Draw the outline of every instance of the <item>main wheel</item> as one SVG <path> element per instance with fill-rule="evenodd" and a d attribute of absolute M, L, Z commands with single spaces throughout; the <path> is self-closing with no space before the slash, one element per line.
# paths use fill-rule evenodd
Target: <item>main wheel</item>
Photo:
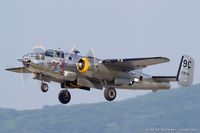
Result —
<path fill-rule="evenodd" d="M 104 92 L 104 96 L 107 101 L 113 101 L 116 97 L 117 93 L 115 89 L 116 88 L 111 87 L 110 88 L 106 88 Z"/>
<path fill-rule="evenodd" d="M 41 91 L 45 93 L 46 92 L 47 92 L 49 88 L 47 84 L 46 83 L 42 83 L 41 86 Z"/>
<path fill-rule="evenodd" d="M 68 104 L 69 103 L 71 99 L 71 95 L 68 90 L 61 90 L 58 96 L 59 101 L 63 104 Z"/>

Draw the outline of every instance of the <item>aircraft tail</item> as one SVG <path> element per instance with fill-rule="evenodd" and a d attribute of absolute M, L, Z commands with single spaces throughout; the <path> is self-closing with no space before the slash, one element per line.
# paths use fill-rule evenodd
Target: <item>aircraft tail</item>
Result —
<path fill-rule="evenodd" d="M 177 76 L 177 80 L 178 84 L 180 84 L 182 86 L 188 86 L 192 84 L 193 83 L 194 69 L 195 63 L 193 58 L 187 55 L 183 55 L 181 59 L 180 65 L 178 71 Z"/>
<path fill-rule="evenodd" d="M 181 59 L 180 65 L 178 71 L 177 76 L 155 76 L 151 77 L 156 81 L 161 82 L 178 82 L 179 85 L 184 86 L 188 86 L 192 84 L 193 83 L 194 67 L 195 64 L 194 59 L 187 55 L 183 55 Z"/>

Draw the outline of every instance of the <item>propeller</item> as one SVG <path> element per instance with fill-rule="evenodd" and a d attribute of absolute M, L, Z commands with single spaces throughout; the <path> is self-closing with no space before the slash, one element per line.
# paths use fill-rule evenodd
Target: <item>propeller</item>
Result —
<path fill-rule="evenodd" d="M 93 48 L 90 48 L 87 55 L 88 58 L 92 58 L 93 60 L 92 59 L 92 63 L 96 68 L 97 62 L 97 60 L 95 52 Z"/>
<path fill-rule="evenodd" d="M 20 71 L 21 71 L 20 74 L 20 78 L 22 83 L 26 83 L 28 80 L 29 79 L 30 79 L 31 74 L 29 73 L 22 73 L 24 72 L 24 68 L 22 67 Z"/>
<path fill-rule="evenodd" d="M 33 46 L 33 53 L 43 53 L 47 50 L 41 45 L 37 45 Z"/>
<path fill-rule="evenodd" d="M 84 73 L 88 71 L 89 70 L 91 70 L 89 71 L 93 73 L 97 72 L 97 66 L 98 64 L 97 59 L 95 55 L 94 49 L 92 48 L 91 48 L 86 55 L 86 56 L 79 60 L 77 64 L 77 68 L 80 73 Z"/>
<path fill-rule="evenodd" d="M 80 51 L 77 50 L 77 46 L 75 44 L 71 49 L 66 57 L 66 60 L 69 60 L 70 55 L 74 52 L 74 53 L 78 53 Z"/>
<path fill-rule="evenodd" d="M 92 64 L 94 68 L 91 70 L 94 72 L 98 71 L 97 70 L 97 64 L 98 66 L 97 61 L 97 60 L 95 52 L 93 48 L 90 48 L 88 54 L 87 53 L 88 57 L 88 58 L 92 58 Z"/>
<path fill-rule="evenodd" d="M 95 53 L 93 48 L 90 48 L 87 54 L 88 57 L 95 58 L 95 56 L 96 58 Z"/>
<path fill-rule="evenodd" d="M 22 62 L 23 62 L 23 59 L 17 59 L 17 61 Z"/>

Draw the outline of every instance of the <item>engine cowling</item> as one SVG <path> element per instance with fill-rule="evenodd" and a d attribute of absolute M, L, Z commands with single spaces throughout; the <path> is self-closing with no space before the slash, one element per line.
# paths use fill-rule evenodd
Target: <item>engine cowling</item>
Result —
<path fill-rule="evenodd" d="M 89 60 L 87 60 L 89 59 L 85 57 L 81 59 L 80 59 L 77 64 L 77 69 L 80 73 L 84 73 L 88 71 L 90 64 Z"/>
<path fill-rule="evenodd" d="M 77 65 L 77 69 L 80 73 L 95 72 L 96 72 L 97 68 L 95 64 L 95 62 L 93 58 L 89 58 L 85 57 L 81 59 L 80 59 L 77 64 L 76 67 Z"/>
<path fill-rule="evenodd" d="M 77 78 L 77 74 L 75 72 L 65 71 L 64 70 L 64 74 L 63 72 L 65 80 L 71 81 L 75 81 Z"/>

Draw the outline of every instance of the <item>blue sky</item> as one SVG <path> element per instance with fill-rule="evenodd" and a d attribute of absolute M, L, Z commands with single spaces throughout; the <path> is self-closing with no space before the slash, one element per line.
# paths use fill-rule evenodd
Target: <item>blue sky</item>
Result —
<path fill-rule="evenodd" d="M 77 45 L 82 54 L 86 54 L 89 48 L 94 48 L 97 56 L 101 58 L 119 58 L 136 57 L 159 56 L 165 56 L 171 59 L 170 63 L 147 68 L 143 71 L 154 75 L 176 75 L 181 55 L 188 54 L 196 59 L 195 83 L 199 83 L 199 69 L 200 27 L 200 11 L 199 6 L 200 2 L 197 0 L 190 1 L 186 0 L 99 0 L 31 0 L 10 0 L 6 1 L 0 0 L 0 40 L 1 50 L 0 57 L 1 61 L 0 68 L 1 77 L 0 98 L 0 107 L 20 109 L 28 109 L 39 108 L 45 105 L 54 105 L 58 104 L 57 95 L 61 87 L 57 84 L 50 84 L 50 90 L 47 94 L 43 94 L 40 90 L 40 83 L 31 79 L 31 76 L 25 76 L 26 82 L 21 81 L 20 75 L 3 71 L 8 66 L 14 67 L 22 65 L 15 60 L 20 58 L 25 54 L 31 52 L 33 46 L 38 44 L 50 48 L 60 48 L 64 50 L 68 50 L 75 45 Z M 103 95 L 103 91 L 95 90 L 88 92 L 80 90 L 72 90 L 72 100 L 71 104 L 96 102 L 105 101 Z M 119 91 L 117 99 L 119 100 L 143 94 L 150 91 Z M 179 86 L 174 83 L 174 87 Z"/>

